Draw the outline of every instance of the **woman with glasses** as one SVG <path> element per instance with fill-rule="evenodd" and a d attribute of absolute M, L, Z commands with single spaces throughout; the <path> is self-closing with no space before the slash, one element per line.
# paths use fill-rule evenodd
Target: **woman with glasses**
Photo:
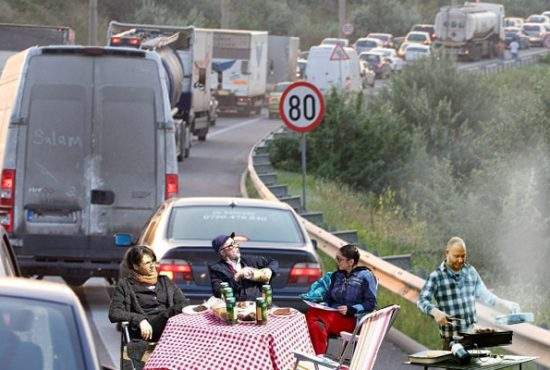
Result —
<path fill-rule="evenodd" d="M 358 249 L 355 245 L 349 244 L 341 247 L 336 257 L 336 261 L 338 268 L 330 277 L 330 283 L 323 294 L 323 302 L 328 309 L 309 307 L 306 315 L 306 319 L 313 346 L 317 355 L 326 353 L 329 336 L 336 336 L 342 331 L 353 332 L 358 317 L 373 311 L 376 304 L 377 280 L 369 268 L 357 265 L 360 257 Z"/>
<path fill-rule="evenodd" d="M 129 329 L 131 338 L 155 342 L 159 339 L 169 317 L 179 314 L 188 301 L 181 290 L 168 277 L 158 274 L 156 257 L 153 251 L 145 246 L 134 246 L 127 252 L 123 263 L 127 269 L 127 275 L 119 280 L 114 292 L 109 309 L 109 318 L 112 323 L 126 321 L 130 322 Z"/>
<path fill-rule="evenodd" d="M 241 256 L 238 240 L 247 240 L 243 237 L 235 236 L 235 232 L 228 235 L 221 235 L 215 238 L 212 242 L 212 246 L 220 258 L 218 261 L 209 265 L 209 271 L 213 293 L 217 297 L 221 297 L 221 282 L 227 282 L 233 291 L 237 301 L 250 301 L 262 296 L 262 285 L 271 283 L 272 278 L 277 274 L 278 266 L 278 262 L 271 258 L 255 256 Z"/>

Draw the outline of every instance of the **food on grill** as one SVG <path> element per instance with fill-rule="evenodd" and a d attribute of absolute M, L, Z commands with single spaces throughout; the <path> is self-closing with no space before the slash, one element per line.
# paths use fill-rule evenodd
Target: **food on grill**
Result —
<path fill-rule="evenodd" d="M 490 328 L 477 328 L 475 331 L 475 333 L 495 333 L 495 330 Z"/>
<path fill-rule="evenodd" d="M 202 305 L 198 305 L 194 307 L 193 306 L 193 311 L 198 312 L 202 312 L 208 309 L 206 308 L 208 307 L 206 307 Z"/>

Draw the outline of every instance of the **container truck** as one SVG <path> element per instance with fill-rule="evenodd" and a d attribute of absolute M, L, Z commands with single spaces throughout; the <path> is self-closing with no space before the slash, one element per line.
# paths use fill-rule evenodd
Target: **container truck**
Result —
<path fill-rule="evenodd" d="M 217 81 L 216 98 L 219 104 L 218 109 L 220 113 L 238 113 L 247 115 L 260 113 L 265 98 L 266 90 L 268 35 L 266 31 L 225 30 L 211 29 L 213 36 L 213 60 L 212 67 L 214 75 L 213 81 Z"/>
<path fill-rule="evenodd" d="M 268 35 L 268 62 L 267 87 L 270 92 L 274 85 L 281 82 L 291 82 L 297 80 L 297 66 L 299 46 L 299 38 L 295 37 Z"/>
<path fill-rule="evenodd" d="M 74 44 L 75 38 L 74 32 L 71 28 L 65 27 L 58 27 L 29 25 L 7 24 L 0 24 L 0 72 L 1 72 L 7 58 L 16 53 L 33 46 L 60 45 L 67 45 Z"/>
<path fill-rule="evenodd" d="M 436 16 L 435 23 L 435 32 L 436 40 L 434 47 L 439 48 L 444 52 L 449 53 L 466 60 L 476 61 L 484 57 L 491 58 L 495 56 L 498 42 L 504 40 L 504 8 L 501 4 L 467 2 L 462 6 L 448 6 L 442 7 Z"/>
<path fill-rule="evenodd" d="M 178 27 L 122 23 L 111 21 L 107 33 L 109 45 L 114 46 L 124 46 L 151 50 L 159 54 L 166 72 L 169 91 L 170 101 L 176 126 L 175 133 L 178 151 L 178 161 L 189 156 L 191 145 L 191 133 L 197 136 L 199 141 L 205 141 L 210 125 L 215 123 L 215 112 L 211 111 L 212 104 L 211 79 L 207 78 L 211 73 L 211 68 L 213 40 L 212 33 L 208 30 L 191 27 Z"/>
<path fill-rule="evenodd" d="M 178 195 L 179 183 L 173 121 L 169 103 L 165 73 L 160 56 L 154 52 L 125 48 L 68 46 L 31 47 L 8 58 L 0 80 L 0 222 L 7 230 L 23 276 L 61 275 L 70 285 L 81 285 L 91 276 L 116 278 L 125 249 L 116 246 L 113 235 L 117 233 L 138 234 L 145 223 L 164 200 Z"/>

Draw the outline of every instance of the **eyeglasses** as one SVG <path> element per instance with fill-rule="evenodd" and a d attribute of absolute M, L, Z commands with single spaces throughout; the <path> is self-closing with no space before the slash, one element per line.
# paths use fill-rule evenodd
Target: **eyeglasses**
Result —
<path fill-rule="evenodd" d="M 335 256 L 337 257 L 335 258 L 338 263 L 343 261 L 347 261 L 346 262 L 350 260 L 350 259 L 343 257 L 339 256 Z"/>
<path fill-rule="evenodd" d="M 232 243 L 220 249 L 220 251 L 222 251 L 232 249 L 237 249 L 241 246 L 235 241 L 232 242 Z"/>
<path fill-rule="evenodd" d="M 158 262 L 156 261 L 150 261 L 146 262 L 142 262 L 142 265 L 147 266 L 154 266 L 158 265 Z"/>

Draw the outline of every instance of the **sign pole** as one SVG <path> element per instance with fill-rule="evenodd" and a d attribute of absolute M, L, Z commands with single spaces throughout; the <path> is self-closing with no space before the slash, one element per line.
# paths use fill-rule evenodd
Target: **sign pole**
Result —
<path fill-rule="evenodd" d="M 306 210 L 306 157 L 306 133 L 304 132 L 301 136 L 301 153 L 302 175 L 302 207 L 305 212 Z"/>

